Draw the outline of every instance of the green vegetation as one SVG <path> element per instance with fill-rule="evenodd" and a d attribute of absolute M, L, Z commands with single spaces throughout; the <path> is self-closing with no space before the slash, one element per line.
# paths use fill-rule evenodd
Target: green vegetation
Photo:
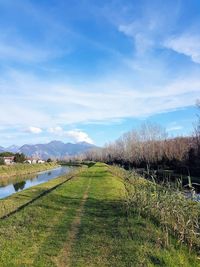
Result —
<path fill-rule="evenodd" d="M 26 160 L 26 156 L 22 153 L 16 153 L 14 157 L 14 162 L 18 163 L 22 163 Z"/>
<path fill-rule="evenodd" d="M 34 199 L 38 198 L 42 195 L 49 191 L 53 188 L 61 184 L 67 180 L 69 180 L 72 176 L 76 174 L 76 172 L 71 173 L 66 175 L 67 176 L 62 176 L 51 180 L 47 182 L 27 189 L 21 192 L 19 192 L 11 196 L 4 199 L 0 200 L 0 218 L 4 217 L 9 214 L 30 202 Z"/>
<path fill-rule="evenodd" d="M 0 165 L 4 165 L 4 162 L 3 157 L 12 157 L 13 155 L 14 159 L 14 162 L 17 163 L 22 163 L 26 160 L 26 156 L 22 153 L 15 153 L 15 154 L 11 152 L 1 152 L 0 155 L 1 160 Z"/>
<path fill-rule="evenodd" d="M 18 183 L 28 180 L 26 179 L 31 179 L 35 177 L 36 174 L 34 173 L 30 174 L 22 175 L 13 176 L 5 177 L 0 178 L 0 186 L 5 187 L 5 186 L 11 184 Z"/>
<path fill-rule="evenodd" d="M 1 152 L 0 155 L 0 157 L 10 157 L 16 155 L 14 153 L 10 152 Z"/>
<path fill-rule="evenodd" d="M 56 164 L 58 163 L 51 162 L 53 163 L 35 164 L 25 164 L 20 163 L 12 165 L 6 166 L 8 165 L 2 166 L 0 166 L 0 179 L 3 179 L 1 178 L 17 175 L 21 175 L 30 174 L 36 172 L 43 171 L 54 168 L 59 165 Z"/>
<path fill-rule="evenodd" d="M 4 159 L 0 157 L 0 165 L 4 165 Z"/>
<path fill-rule="evenodd" d="M 73 178 L 25 207 L 9 217 L 1 221 L 0 230 L 0 263 L 1 267 L 8 266 L 98 266 L 113 266 L 117 267 L 130 266 L 169 266 L 173 267 L 178 266 L 200 266 L 200 263 L 195 252 L 189 252 L 189 249 L 183 244 L 179 243 L 169 235 L 171 242 L 167 247 L 165 241 L 165 233 L 158 223 L 153 221 L 150 217 L 145 218 L 127 208 L 127 198 L 123 179 L 119 177 L 121 173 L 117 171 L 112 167 L 99 163 L 85 170 L 81 169 Z M 37 191 L 40 191 L 42 186 L 47 187 L 55 183 L 59 180 L 65 181 L 69 175 L 51 181 L 45 184 L 31 188 L 8 198 L 14 203 L 19 202 L 23 202 L 24 195 L 29 196 L 29 199 L 34 198 Z M 127 187 L 127 180 L 125 184 Z"/>

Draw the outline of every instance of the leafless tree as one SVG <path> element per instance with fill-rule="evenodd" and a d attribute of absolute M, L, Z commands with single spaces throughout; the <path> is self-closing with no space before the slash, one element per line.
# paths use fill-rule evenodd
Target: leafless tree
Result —
<path fill-rule="evenodd" d="M 199 154 L 195 152 L 196 154 L 200 155 L 200 118 L 199 120 L 198 126 L 195 130 L 195 138 L 189 137 L 183 137 L 169 138 L 164 128 L 157 124 L 147 122 L 143 124 L 137 129 L 133 129 L 133 130 L 122 135 L 119 139 L 112 143 L 105 145 L 105 147 L 96 149 L 89 151 L 85 154 L 85 158 L 89 160 L 101 161 L 105 162 L 114 163 L 118 163 L 122 165 L 140 167 L 145 167 L 146 165 L 147 170 L 160 164 L 164 166 L 166 164 L 174 164 L 184 165 L 187 161 L 191 154 L 192 149 L 196 151 L 198 150 Z"/>

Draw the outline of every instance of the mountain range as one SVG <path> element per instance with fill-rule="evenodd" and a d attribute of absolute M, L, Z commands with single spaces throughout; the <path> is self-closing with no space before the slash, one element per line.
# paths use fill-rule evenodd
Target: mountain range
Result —
<path fill-rule="evenodd" d="M 5 148 L 4 148 L 0 146 L 0 152 L 6 151 L 16 153 L 16 152 L 20 153 L 24 153 L 27 157 L 38 157 L 42 159 L 54 158 L 58 158 L 60 159 L 69 156 L 75 156 L 79 154 L 83 153 L 95 147 L 95 146 L 86 142 L 80 142 L 75 144 L 73 143 L 64 143 L 60 141 L 50 141 L 52 142 L 46 144 L 42 144 L 30 145 L 26 144 L 20 147 L 13 145 L 9 147 Z"/>

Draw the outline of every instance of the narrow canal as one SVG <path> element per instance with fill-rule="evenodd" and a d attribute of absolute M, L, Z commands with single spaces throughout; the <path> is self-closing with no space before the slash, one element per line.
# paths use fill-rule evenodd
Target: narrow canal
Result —
<path fill-rule="evenodd" d="M 23 176 L 16 176 L 0 179 L 0 199 L 2 199 L 11 195 L 15 193 L 23 190 L 36 185 L 43 183 L 60 176 L 66 174 L 70 172 L 75 168 L 73 167 L 65 166 L 61 166 L 54 169 L 49 170 L 41 172 Z"/>

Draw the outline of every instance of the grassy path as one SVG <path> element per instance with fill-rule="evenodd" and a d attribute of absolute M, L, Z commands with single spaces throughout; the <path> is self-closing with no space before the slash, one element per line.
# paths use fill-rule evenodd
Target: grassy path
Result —
<path fill-rule="evenodd" d="M 146 266 L 169 266 L 173 267 L 178 266 L 200 266 L 197 256 L 189 253 L 187 248 L 183 246 L 181 247 L 174 241 L 173 245 L 167 249 L 162 246 L 162 231 L 156 226 L 147 220 L 137 218 L 127 217 L 124 208 L 124 186 L 122 180 L 110 173 L 109 168 L 103 164 L 98 164 L 81 172 L 74 178 L 29 205 L 19 212 L 0 222 L 0 266 L 4 267 L 21 266 L 56 266 L 89 267 L 96 266 L 102 267 L 106 266 L 121 267 L 125 266 L 129 267 Z"/>
<path fill-rule="evenodd" d="M 59 256 L 56 260 L 56 265 L 59 267 L 68 267 L 71 265 L 70 262 L 70 258 L 72 251 L 72 247 L 74 244 L 76 240 L 80 225 L 81 225 L 81 221 L 84 211 L 84 206 L 86 201 L 88 197 L 88 192 L 90 187 L 91 179 L 92 178 L 88 179 L 88 185 L 84 193 L 79 207 L 77 210 L 76 215 L 69 230 L 68 239 Z"/>

